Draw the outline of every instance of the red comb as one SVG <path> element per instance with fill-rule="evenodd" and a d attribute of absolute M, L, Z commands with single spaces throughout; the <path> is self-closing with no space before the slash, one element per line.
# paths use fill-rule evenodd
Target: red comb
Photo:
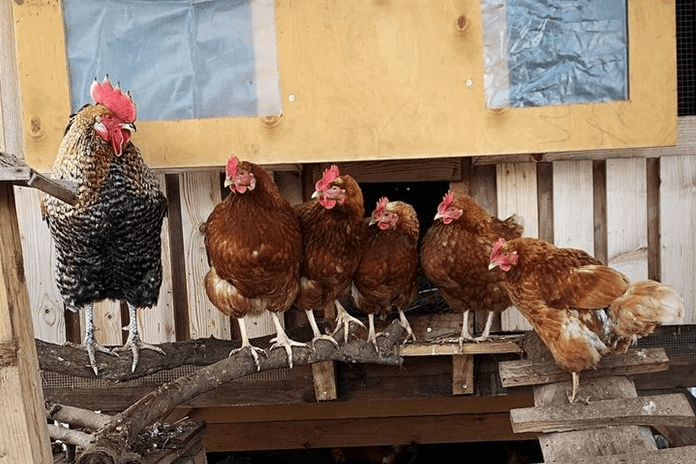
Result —
<path fill-rule="evenodd" d="M 336 165 L 332 165 L 332 166 L 328 168 L 324 171 L 322 179 L 321 179 L 316 183 L 315 188 L 318 191 L 323 190 L 340 176 L 339 169 Z"/>
<path fill-rule="evenodd" d="M 136 109 L 134 103 L 129 94 L 124 94 L 118 86 L 114 88 L 111 84 L 107 75 L 101 83 L 95 80 L 92 84 L 90 91 L 92 99 L 96 102 L 105 106 L 119 119 L 126 122 L 133 122 L 136 118 Z"/>
<path fill-rule="evenodd" d="M 389 201 L 387 197 L 383 197 L 378 200 L 376 207 L 373 214 L 378 215 L 376 214 L 381 214 L 385 209 Z"/>
<path fill-rule="evenodd" d="M 236 175 L 239 163 L 239 161 L 237 157 L 233 155 L 229 159 L 226 166 L 226 178 L 230 178 Z"/>
<path fill-rule="evenodd" d="M 443 212 L 449 207 L 452 202 L 454 198 L 454 192 L 450 190 L 447 193 L 443 198 L 443 199 L 438 208 L 438 212 Z"/>

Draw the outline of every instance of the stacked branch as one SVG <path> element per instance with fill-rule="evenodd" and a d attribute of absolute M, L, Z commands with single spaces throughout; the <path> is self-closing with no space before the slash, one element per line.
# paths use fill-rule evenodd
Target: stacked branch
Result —
<path fill-rule="evenodd" d="M 102 416 L 97 419 L 90 413 L 79 413 L 77 420 L 96 431 L 90 434 L 77 435 L 79 443 L 74 443 L 83 448 L 76 462 L 80 464 L 122 464 L 124 457 L 130 457 L 131 445 L 140 432 L 158 420 L 164 418 L 179 405 L 232 380 L 238 379 L 257 372 L 257 367 L 252 357 L 243 351 L 233 356 L 225 358 L 161 386 L 148 394 L 124 411 L 114 416 Z M 379 352 L 372 344 L 362 340 L 353 340 L 337 348 L 331 343 L 319 341 L 313 346 L 293 349 L 293 365 L 304 365 L 327 361 L 337 361 L 349 363 L 371 363 L 393 365 L 401 365 L 402 359 L 395 348 L 404 328 L 395 320 L 384 333 L 385 337 L 379 339 Z M 277 349 L 269 352 L 267 357 L 260 360 L 260 371 L 284 368 L 288 367 L 285 351 Z M 84 358 L 84 351 L 74 348 L 60 347 L 64 356 L 61 362 L 78 357 Z M 49 418 L 56 419 L 55 414 L 75 413 L 75 408 L 55 407 L 49 411 Z M 40 356 L 43 366 L 47 362 L 45 356 Z M 336 334 L 337 339 L 342 340 L 342 331 Z M 85 368 L 78 362 L 80 373 Z M 129 370 L 124 362 L 125 371 Z M 72 351 L 67 354 L 64 349 Z M 192 363 L 188 358 L 186 364 Z"/>

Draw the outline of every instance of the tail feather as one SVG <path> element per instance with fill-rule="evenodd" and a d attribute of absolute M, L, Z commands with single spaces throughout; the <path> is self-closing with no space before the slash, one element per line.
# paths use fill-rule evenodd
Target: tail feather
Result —
<path fill-rule="evenodd" d="M 668 323 L 676 323 L 682 320 L 684 313 L 683 301 L 679 294 L 671 287 L 652 280 L 646 280 L 631 283 L 624 294 L 613 301 L 609 308 L 611 330 L 618 338 L 616 345 L 620 345 L 624 350 L 639 339 L 652 333 L 658 325 Z"/>

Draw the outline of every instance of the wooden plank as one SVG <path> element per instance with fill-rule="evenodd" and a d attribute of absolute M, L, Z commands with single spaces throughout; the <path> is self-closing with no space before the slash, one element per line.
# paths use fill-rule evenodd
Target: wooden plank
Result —
<path fill-rule="evenodd" d="M 694 178 L 696 178 L 696 156 L 680 156 L 660 159 L 661 175 L 660 208 L 661 244 L 661 276 L 662 282 L 673 286 L 684 300 L 685 314 L 683 322 L 688 325 L 696 323 L 696 258 L 696 237 L 693 232 L 696 228 L 696 192 L 694 188 Z"/>
<path fill-rule="evenodd" d="M 553 163 L 553 194 L 554 244 L 559 247 L 566 247 L 582 249 L 594 255 L 594 225 L 593 192 L 593 174 L 591 161 L 559 161 Z"/>
<path fill-rule="evenodd" d="M 483 415 L 470 414 L 421 417 L 417 416 L 352 419 L 348 425 L 344 419 L 328 419 L 317 421 L 310 421 L 291 419 L 283 421 L 237 424 L 208 423 L 204 443 L 207 452 L 279 449 L 322 448 L 348 446 L 372 446 L 417 443 L 444 443 L 461 442 L 529 440 L 535 438 L 533 434 L 515 434 L 511 432 L 508 413 L 491 413 Z M 194 411 L 193 417 L 200 418 Z"/>
<path fill-rule="evenodd" d="M 647 244 L 647 208 L 646 161 L 643 157 L 629 159 L 609 159 L 606 163 L 607 195 L 607 242 L 608 264 L 627 275 L 632 280 L 639 280 L 646 279 L 648 275 Z"/>
<path fill-rule="evenodd" d="M 161 241 L 163 277 L 157 304 L 151 308 L 137 311 L 137 317 L 141 338 L 146 343 L 156 344 L 176 341 L 176 335 L 174 311 L 174 297 L 172 273 L 172 253 L 170 248 L 169 225 L 169 220 L 166 216 L 162 226 Z M 162 190 L 166 192 L 166 183 L 165 174 L 161 172 L 155 173 Z"/>
<path fill-rule="evenodd" d="M 559 464 L 563 463 L 584 464 L 622 464 L 629 463 L 652 464 L 680 464 L 696 462 L 696 446 L 686 446 L 684 447 L 670 448 L 658 450 L 636 452 L 630 453 L 591 457 L 573 457 L 569 460 L 553 461 Z"/>
<path fill-rule="evenodd" d="M 683 394 L 663 395 L 598 401 L 587 404 L 579 404 L 575 403 L 562 406 L 551 406 L 514 409 L 510 411 L 512 430 L 517 433 L 528 432 L 546 433 L 579 430 L 628 425 L 642 425 L 646 426 L 659 425 L 687 427 L 692 427 L 696 425 L 696 419 L 690 406 Z"/>
<path fill-rule="evenodd" d="M 17 59 L 12 4 L 3 1 L 0 5 L 0 151 L 12 153 L 22 159 L 24 153 L 22 125 L 22 112 L 21 107 L 19 77 L 17 71 Z"/>
<path fill-rule="evenodd" d="M 538 223 L 538 210 L 536 163 L 505 163 L 497 165 L 497 206 L 498 216 L 502 219 L 506 218 L 513 214 L 519 215 L 524 220 L 524 228 L 523 237 L 538 237 L 539 228 Z M 515 308 L 509 308 L 501 314 L 501 326 L 504 331 L 525 331 L 533 329 L 531 325 Z"/>
<path fill-rule="evenodd" d="M 579 457 L 599 456 L 634 452 L 638 450 L 656 450 L 656 444 L 649 428 L 636 426 L 616 426 L 614 427 L 555 433 L 542 433 L 538 435 L 539 442 L 545 461 L 572 462 Z M 581 382 L 580 394 L 592 402 L 624 398 L 636 398 L 637 394 L 634 383 L 625 376 L 609 376 Z M 571 389 L 571 382 L 550 384 L 534 387 L 535 406 L 560 406 L 568 404 L 568 395 Z"/>
<path fill-rule="evenodd" d="M 0 345 L 13 347 L 17 357 L 5 365 L 0 366 L 0 409 L 3 413 L 0 417 L 0 435 L 4 437 L 0 442 L 0 455 L 6 462 L 47 464 L 53 463 L 45 417 L 44 402 L 31 317 L 31 311 L 28 293 L 25 281 L 21 244 L 17 221 L 12 184 L 0 181 L 0 224 L 2 228 L 0 235 Z"/>
<path fill-rule="evenodd" d="M 66 341 L 66 335 L 64 303 L 55 283 L 55 251 L 53 241 L 49 230 L 46 224 L 41 218 L 39 203 L 43 194 L 33 188 L 15 187 L 15 195 L 19 228 L 21 234 L 23 255 L 33 319 L 34 336 L 45 341 L 61 344 Z"/>
<path fill-rule="evenodd" d="M 413 159 L 437 156 L 548 152 L 552 151 L 665 145 L 676 144 L 675 2 L 629 1 L 627 15 L 631 39 L 628 44 L 630 99 L 612 102 L 491 110 L 485 107 L 484 97 L 481 8 L 477 2 L 443 2 L 433 6 L 430 0 L 412 1 L 405 5 L 364 0 L 338 3 L 329 8 L 320 0 L 299 7 L 294 1 L 275 1 L 277 59 L 282 87 L 282 114 L 263 118 L 211 118 L 187 121 L 141 121 L 134 139 L 142 148 L 150 166 L 219 166 L 230 152 L 261 163 L 348 161 L 371 159 Z M 36 0 L 12 3 L 17 50 L 27 157 L 35 167 L 44 168 L 51 164 L 70 109 L 64 29 L 60 2 Z M 655 91 L 655 82 L 661 82 L 660 91 Z M 114 76 L 127 87 L 124 77 Z M 48 92 L 46 81 L 55 83 Z"/>
<path fill-rule="evenodd" d="M 410 160 L 406 161 L 396 160 L 353 162 L 339 163 L 340 173 L 349 173 L 358 183 L 383 182 L 411 182 L 434 181 L 444 181 L 455 182 L 461 180 L 462 176 L 461 165 L 461 160 L 457 158 L 452 159 L 438 158 L 428 158 L 421 160 Z"/>
<path fill-rule="evenodd" d="M 332 361 L 326 361 L 312 364 L 312 369 L 315 395 L 316 401 L 325 401 L 337 399 L 337 393 L 335 369 L 335 363 Z"/>
<path fill-rule="evenodd" d="M 184 173 L 180 177 L 181 210 L 183 239 L 186 269 L 186 280 L 190 323 L 189 330 L 192 339 L 214 336 L 221 339 L 230 339 L 230 320 L 209 302 L 203 284 L 203 279 L 209 268 L 205 249 L 203 227 L 210 213 L 221 200 L 220 173 L 216 171 L 200 171 Z"/>
<path fill-rule="evenodd" d="M 608 375 L 632 375 L 665 371 L 669 365 L 669 361 L 663 347 L 655 348 L 638 349 L 632 348 L 625 354 L 604 356 L 596 369 L 581 372 L 581 384 L 583 379 L 595 378 Z M 516 361 L 501 361 L 499 365 L 501 380 L 504 387 L 510 387 L 526 385 L 536 385 L 569 380 L 571 376 L 569 372 L 563 369 L 552 362 L 536 362 L 528 360 L 518 360 Z"/>
<path fill-rule="evenodd" d="M 423 356 L 457 355 L 519 353 L 521 350 L 517 342 L 520 337 L 514 336 L 497 338 L 493 336 L 493 340 L 475 343 L 464 343 L 460 349 L 458 341 L 446 342 L 434 342 L 422 343 L 418 341 L 411 343 L 404 344 L 400 349 L 399 354 L 404 357 Z"/>
<path fill-rule="evenodd" d="M 470 394 L 474 394 L 474 356 L 470 355 L 452 355 L 452 393 L 455 395 Z"/>

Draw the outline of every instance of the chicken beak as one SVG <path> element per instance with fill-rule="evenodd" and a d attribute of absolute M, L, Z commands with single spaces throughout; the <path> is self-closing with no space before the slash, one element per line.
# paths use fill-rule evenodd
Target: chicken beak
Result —
<path fill-rule="evenodd" d="M 225 178 L 224 184 L 224 188 L 227 188 L 234 183 L 233 182 L 230 178 Z"/>
<path fill-rule="evenodd" d="M 127 130 L 132 133 L 137 131 L 136 127 L 134 123 L 125 123 L 122 125 L 122 129 Z"/>
<path fill-rule="evenodd" d="M 435 216 L 434 219 L 434 221 L 436 221 L 443 218 L 444 216 L 444 215 L 438 212 Z"/>
<path fill-rule="evenodd" d="M 491 270 L 499 266 L 498 265 L 498 264 L 492 261 L 489 264 L 488 269 Z"/>
<path fill-rule="evenodd" d="M 318 199 L 320 196 L 320 192 L 317 190 L 312 194 L 311 199 L 314 200 Z"/>

